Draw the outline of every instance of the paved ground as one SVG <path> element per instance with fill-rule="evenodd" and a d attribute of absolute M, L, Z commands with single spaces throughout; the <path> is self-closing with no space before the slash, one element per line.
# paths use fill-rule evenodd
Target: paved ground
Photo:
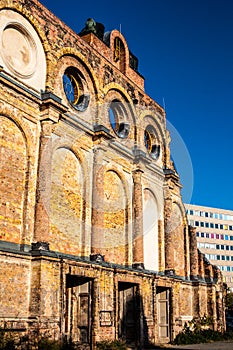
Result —
<path fill-rule="evenodd" d="M 174 346 L 170 345 L 159 346 L 153 350 L 158 349 L 162 349 L 161 350 L 165 349 L 188 350 L 233 350 L 233 341 L 227 341 L 225 342 L 217 342 L 201 344 L 185 345 L 177 345 L 179 346 L 172 345 Z"/>

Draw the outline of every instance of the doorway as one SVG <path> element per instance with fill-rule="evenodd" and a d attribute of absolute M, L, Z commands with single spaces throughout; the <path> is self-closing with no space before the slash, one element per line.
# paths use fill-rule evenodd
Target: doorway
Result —
<path fill-rule="evenodd" d="M 70 339 L 74 342 L 83 346 L 85 345 L 85 349 L 91 349 L 91 323 L 92 311 L 93 289 L 93 282 L 91 279 L 81 276 L 71 275 L 67 274 L 66 278 L 65 319 L 65 332 L 67 339 Z"/>
<path fill-rule="evenodd" d="M 135 348 L 138 343 L 139 339 L 140 331 L 139 333 L 140 325 L 140 300 L 139 295 L 138 286 L 134 284 L 125 282 L 119 282 L 118 287 L 118 320 L 119 318 L 118 327 L 118 335 L 119 339 L 124 340 L 128 346 Z"/>
<path fill-rule="evenodd" d="M 170 292 L 169 288 L 159 287 L 157 287 L 157 300 L 158 320 L 158 333 L 159 341 L 164 342 L 166 343 L 170 341 L 170 310 L 169 312 L 170 306 Z"/>

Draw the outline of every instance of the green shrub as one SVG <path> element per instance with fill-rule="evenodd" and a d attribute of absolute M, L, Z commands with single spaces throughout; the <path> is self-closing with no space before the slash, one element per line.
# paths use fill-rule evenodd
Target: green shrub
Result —
<path fill-rule="evenodd" d="M 59 350 L 60 348 L 60 342 L 48 339 L 49 338 L 41 338 L 38 343 L 38 350 Z"/>
<path fill-rule="evenodd" d="M 38 345 L 38 350 L 74 350 L 75 348 L 75 347 L 72 341 L 68 341 L 64 340 L 63 342 L 58 341 L 49 339 L 48 337 L 43 337 L 39 340 Z"/>
<path fill-rule="evenodd" d="M 199 329 L 201 330 L 189 331 L 188 332 L 184 330 L 178 334 L 172 343 L 176 345 L 192 344 L 205 343 L 213 341 L 220 341 L 225 340 L 224 336 L 221 332 L 215 331 L 208 329 Z"/>
<path fill-rule="evenodd" d="M 46 335 L 42 336 L 35 335 L 29 338 L 29 336 L 25 335 L 21 337 L 13 337 L 9 329 L 5 328 L 0 328 L 0 350 L 15 350 L 19 349 L 24 350 L 29 350 L 33 349 L 42 350 L 74 350 L 75 348 L 73 341 L 65 341 L 67 340 L 61 341 L 53 340 Z"/>
<path fill-rule="evenodd" d="M 206 327 L 211 326 L 213 322 L 212 318 L 204 316 L 205 317 L 199 318 L 195 318 L 191 321 L 189 322 L 189 326 L 186 322 L 183 329 L 179 334 L 178 334 L 172 343 L 172 344 L 179 345 L 205 343 L 216 341 L 221 341 L 226 340 L 233 339 L 233 332 L 228 332 L 222 333 L 218 331 L 215 331 L 209 328 L 206 329 Z"/>
<path fill-rule="evenodd" d="M 126 350 L 127 348 L 125 342 L 119 341 L 120 340 L 117 340 L 113 341 L 105 341 L 97 342 L 97 349 L 102 350 Z"/>
<path fill-rule="evenodd" d="M 6 332 L 6 328 L 0 328 L 0 350 L 15 350 L 17 349 L 16 344 L 16 342 L 14 338 L 10 333 Z"/>

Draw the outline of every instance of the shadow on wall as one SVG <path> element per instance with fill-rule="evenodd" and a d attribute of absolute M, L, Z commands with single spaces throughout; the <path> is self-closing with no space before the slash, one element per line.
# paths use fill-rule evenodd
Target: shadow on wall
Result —
<path fill-rule="evenodd" d="M 139 292 L 138 286 L 126 283 L 119 283 L 119 314 L 118 333 L 120 339 L 126 342 L 127 346 L 131 349 L 151 349 L 156 348 L 149 341 L 148 327 L 144 311 L 143 303 L 142 298 Z"/>
<path fill-rule="evenodd" d="M 138 350 L 151 349 L 173 349 L 180 350 L 185 348 L 165 344 L 161 345 L 162 346 L 153 344 L 149 341 L 149 331 L 144 309 L 143 301 L 139 291 L 138 285 L 133 285 L 130 283 L 121 282 L 123 283 L 119 283 L 119 316 L 118 329 L 119 339 L 125 341 L 128 349 Z M 185 347 L 186 350 L 191 350 L 192 348 Z"/>

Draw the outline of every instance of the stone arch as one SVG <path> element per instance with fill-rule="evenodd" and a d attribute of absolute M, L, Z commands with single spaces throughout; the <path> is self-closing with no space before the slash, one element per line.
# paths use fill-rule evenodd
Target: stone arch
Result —
<path fill-rule="evenodd" d="M 117 101 L 124 106 L 125 112 L 123 114 L 123 118 L 122 122 L 129 125 L 129 129 L 128 142 L 129 140 L 133 143 L 132 147 L 137 137 L 137 131 L 136 112 L 135 107 L 129 94 L 119 85 L 114 83 L 110 83 L 104 87 L 104 100 L 102 105 L 100 109 L 100 115 L 103 120 L 102 121 L 110 130 L 111 133 L 112 131 L 111 125 L 109 119 L 109 110 L 110 106 L 113 101 Z"/>
<path fill-rule="evenodd" d="M 129 51 L 127 43 L 123 35 L 117 30 L 112 30 L 110 34 L 110 47 L 113 55 L 112 60 L 113 64 L 124 74 L 127 68 L 127 65 L 129 65 Z M 115 53 L 117 48 L 116 44 L 116 40 L 119 40 L 119 42 L 122 46 L 122 49 L 119 45 L 118 56 L 119 56 L 117 60 L 116 57 Z"/>
<path fill-rule="evenodd" d="M 95 74 L 95 72 L 84 56 L 78 51 L 74 48 L 68 47 L 64 48 L 62 48 L 58 53 L 56 68 L 53 71 L 54 80 L 57 74 L 57 72 L 59 68 L 60 62 L 63 58 L 68 57 L 73 57 L 78 63 L 82 65 L 90 77 L 92 81 L 96 97 L 99 98 L 100 90 L 99 82 Z"/>
<path fill-rule="evenodd" d="M 22 243 L 24 235 L 24 225 L 26 208 L 26 199 L 28 184 L 28 180 L 27 176 L 29 164 L 28 163 L 28 152 L 26 138 L 25 134 L 21 126 L 11 118 L 4 115 L 0 115 L 1 122 L 0 123 L 0 155 L 1 159 L 0 166 L 0 181 L 1 193 L 4 194 L 1 198 L 0 202 L 1 218 L 0 223 L 1 239 L 13 242 L 18 244 Z"/>
<path fill-rule="evenodd" d="M 103 224 L 104 236 L 103 245 L 104 243 L 105 260 L 114 263 L 125 265 L 128 263 L 128 236 L 129 214 L 129 210 L 126 186 L 121 175 L 116 169 L 105 169 L 103 181 L 103 213 L 104 217 Z"/>
<path fill-rule="evenodd" d="M 85 192 L 83 168 L 79 158 L 77 156 L 70 148 L 60 147 L 53 152 L 52 160 L 51 179 L 50 217 L 50 231 L 49 235 L 50 247 L 53 250 L 58 250 L 67 253 L 77 255 L 81 255 L 82 249 L 82 241 L 84 232 L 84 214 Z"/>
<path fill-rule="evenodd" d="M 157 133 L 158 136 L 161 142 L 165 147 L 166 143 L 166 135 L 164 127 L 159 118 L 156 114 L 152 115 L 151 112 L 147 111 L 144 111 L 144 112 L 140 114 L 141 126 L 141 132 L 143 133 L 145 127 L 149 124 L 151 124 L 156 129 Z M 141 136 L 139 141 L 142 142 L 143 137 L 144 136 L 140 135 Z"/>
<path fill-rule="evenodd" d="M 36 145 L 36 140 L 34 135 L 30 127 L 28 122 L 24 119 L 24 113 L 23 113 L 17 109 L 6 106 L 0 104 L 0 116 L 3 116 L 10 119 L 15 123 L 22 133 L 22 134 L 25 139 L 25 140 L 27 147 L 27 156 L 31 158 L 34 154 L 34 150 Z"/>
<path fill-rule="evenodd" d="M 104 86 L 103 90 L 105 97 L 109 91 L 114 90 L 120 93 L 125 100 L 126 101 L 131 105 L 131 107 L 135 113 L 134 108 L 134 106 L 132 100 L 130 96 L 125 90 L 122 86 L 116 83 L 111 82 L 111 83 L 108 84 Z"/>
<path fill-rule="evenodd" d="M 71 48 L 67 48 L 62 50 L 58 53 L 58 57 L 56 66 L 53 66 L 50 78 L 51 79 L 50 83 L 53 87 L 53 91 L 56 95 L 61 97 L 64 103 L 69 109 L 70 113 L 78 114 L 79 118 L 83 118 L 87 123 L 87 121 L 93 125 L 96 121 L 98 113 L 98 102 L 100 98 L 100 89 L 98 80 L 93 69 L 83 56 L 76 50 Z M 69 70 L 75 78 L 74 80 L 77 84 L 78 88 L 77 90 L 79 95 L 83 98 L 81 103 L 75 106 L 67 100 L 67 96 L 64 90 L 63 80 L 64 74 L 65 76 Z"/>
<path fill-rule="evenodd" d="M 160 120 L 156 114 L 155 115 L 151 115 L 151 111 L 148 115 L 148 113 L 144 113 L 143 120 L 147 125 L 149 121 L 154 127 L 155 127 L 158 133 L 158 135 L 162 142 L 165 143 L 166 141 L 166 137 L 164 131 L 164 129 Z"/>
<path fill-rule="evenodd" d="M 146 109 L 146 110 L 141 111 L 138 119 L 139 119 L 141 126 L 141 128 L 144 128 L 145 124 L 149 123 L 148 122 L 147 120 L 151 120 L 150 121 L 155 127 L 158 131 L 162 141 L 163 141 L 165 145 L 166 141 L 166 135 L 164 122 L 163 122 L 158 114 Z M 140 141 L 139 139 L 138 141 Z"/>
<path fill-rule="evenodd" d="M 151 111 L 145 110 L 140 115 L 140 128 L 137 141 L 142 148 L 143 148 L 146 153 L 149 153 L 148 150 L 145 145 L 145 132 L 148 128 L 152 128 L 154 130 L 155 138 L 155 144 L 159 143 L 158 144 L 159 150 L 159 155 L 160 155 L 158 164 L 162 166 L 163 165 L 165 164 L 166 155 L 167 147 L 166 135 L 165 128 L 162 122 L 157 114 L 152 114 Z M 157 158 L 152 156 L 152 154 L 151 153 L 152 158 L 157 159 Z"/>
<path fill-rule="evenodd" d="M 159 210 L 158 203 L 154 194 L 149 188 L 145 188 L 143 192 L 143 234 L 144 256 L 144 265 L 146 269 L 157 271 L 159 270 L 159 263 L 158 240 L 158 228 Z"/>

